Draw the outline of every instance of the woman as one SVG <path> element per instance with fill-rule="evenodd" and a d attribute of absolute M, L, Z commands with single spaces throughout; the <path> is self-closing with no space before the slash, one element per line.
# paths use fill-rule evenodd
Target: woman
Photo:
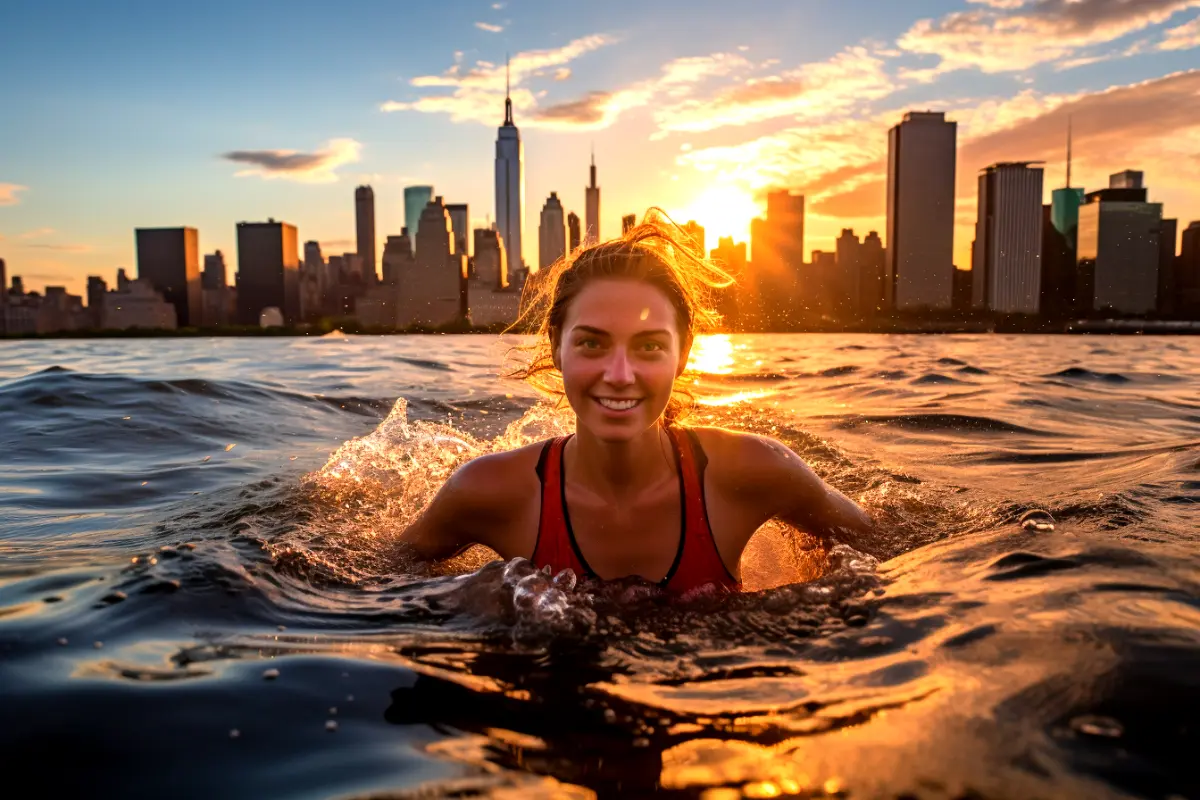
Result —
<path fill-rule="evenodd" d="M 518 375 L 566 399 L 577 418 L 576 434 L 474 459 L 457 470 L 400 540 L 424 559 L 443 560 L 474 544 L 486 545 L 507 560 L 519 556 L 556 572 L 570 567 L 580 578 L 605 579 L 640 576 L 676 594 L 710 585 L 739 590 L 739 559 L 751 535 L 773 517 L 813 534 L 857 545 L 874 530 L 871 520 L 856 504 L 823 482 L 795 453 L 775 439 L 715 428 L 684 428 L 678 424 L 689 399 L 679 384 L 694 337 L 720 318 L 704 301 L 710 290 L 730 285 L 730 278 L 677 240 L 666 225 L 649 219 L 619 239 L 585 248 L 565 258 L 537 280 L 526 316 L 540 317 L 538 344 Z"/>

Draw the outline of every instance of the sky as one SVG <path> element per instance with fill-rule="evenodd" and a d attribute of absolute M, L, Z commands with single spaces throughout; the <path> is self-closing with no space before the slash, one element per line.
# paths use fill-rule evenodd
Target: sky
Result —
<path fill-rule="evenodd" d="M 551 190 L 582 218 L 589 159 L 594 149 L 602 195 L 602 234 L 619 233 L 620 216 L 660 206 L 681 222 L 694 218 L 706 227 L 709 248 L 721 234 L 744 240 L 770 189 L 801 190 L 807 197 L 806 250 L 830 249 L 841 228 L 884 233 L 887 132 L 909 110 L 939 110 L 959 124 L 955 249 L 958 266 L 968 267 L 979 169 L 998 161 L 1045 161 L 1045 194 L 1064 184 L 1067 119 L 1074 130 L 1073 184 L 1092 190 L 1123 168 L 1145 170 L 1150 197 L 1181 225 L 1200 218 L 1200 0 L 683 0 L 376 2 L 97 2 L 15 0 L 0 6 L 0 258 L 33 289 L 59 284 L 82 294 L 88 274 L 114 281 L 117 267 L 135 268 L 135 227 L 197 227 L 202 254 L 221 249 L 236 270 L 236 222 L 272 218 L 298 225 L 300 241 L 319 240 L 326 254 L 354 251 L 354 187 L 374 187 L 379 241 L 401 232 L 404 185 L 429 184 L 448 202 L 466 202 L 476 226 L 494 217 L 493 168 L 496 128 L 503 120 L 506 54 L 510 59 L 513 104 L 526 150 L 526 261 L 536 263 L 538 213 Z"/>

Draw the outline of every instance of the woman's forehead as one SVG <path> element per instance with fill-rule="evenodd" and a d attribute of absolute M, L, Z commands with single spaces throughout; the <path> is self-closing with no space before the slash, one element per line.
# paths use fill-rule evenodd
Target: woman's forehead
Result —
<path fill-rule="evenodd" d="M 581 325 L 615 332 L 630 329 L 666 329 L 674 331 L 677 323 L 675 310 L 667 296 L 662 290 L 646 282 L 626 279 L 599 279 L 589 282 L 571 302 L 564 323 L 567 328 Z"/>

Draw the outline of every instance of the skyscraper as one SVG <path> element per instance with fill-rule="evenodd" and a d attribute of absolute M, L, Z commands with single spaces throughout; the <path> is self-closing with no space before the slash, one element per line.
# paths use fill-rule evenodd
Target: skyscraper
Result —
<path fill-rule="evenodd" d="M 241 222 L 237 224 L 238 265 L 237 282 L 238 319 L 241 324 L 258 326 L 263 310 L 277 307 L 287 325 L 298 323 L 301 311 L 300 304 L 299 260 L 297 230 L 295 226 L 270 219 L 262 223 Z"/>
<path fill-rule="evenodd" d="M 694 220 L 690 220 L 681 227 L 686 236 L 690 241 L 694 252 L 698 257 L 703 258 L 706 252 L 705 229 Z"/>
<path fill-rule="evenodd" d="M 103 278 L 96 276 L 87 276 L 87 309 L 90 327 L 99 330 L 104 328 L 104 305 L 107 292 L 107 285 Z"/>
<path fill-rule="evenodd" d="M 414 260 L 413 249 L 406 227 L 399 236 L 389 236 L 386 241 L 383 255 L 382 284 L 389 286 L 399 286 L 402 275 L 411 270 Z"/>
<path fill-rule="evenodd" d="M 886 266 L 886 253 L 881 239 L 877 231 L 870 231 L 863 240 L 859 249 L 859 259 L 861 271 L 859 285 L 860 290 L 859 301 L 859 311 L 865 317 L 870 317 L 884 307 L 884 277 Z"/>
<path fill-rule="evenodd" d="M 1068 126 L 1065 187 L 1052 191 L 1051 218 L 1054 228 L 1064 237 L 1072 254 L 1077 246 L 1078 209 L 1084 200 L 1084 189 L 1071 187 L 1071 169 L 1072 149 L 1070 120 Z"/>
<path fill-rule="evenodd" d="M 835 282 L 834 291 L 835 311 L 853 312 L 856 316 L 862 312 L 861 303 L 863 276 L 861 257 L 862 244 L 852 229 L 847 228 L 842 231 L 836 242 L 837 277 Z"/>
<path fill-rule="evenodd" d="M 449 216 L 441 197 L 435 197 L 422 212 L 420 230 L 417 238 L 415 258 L 407 270 L 402 269 L 397 278 L 400 289 L 400 301 L 396 324 L 402 327 L 414 325 L 433 327 L 444 325 L 461 319 L 465 312 L 466 255 L 455 252 L 453 233 Z"/>
<path fill-rule="evenodd" d="M 523 248 L 523 234 L 525 226 L 525 187 L 523 167 L 523 146 L 519 130 L 514 124 L 511 96 L 506 86 L 505 113 L 504 122 L 498 130 L 495 154 L 495 188 L 497 228 L 506 244 L 509 267 L 520 270 L 525 263 Z"/>
<path fill-rule="evenodd" d="M 359 186 L 355 191 L 356 225 L 356 245 L 361 265 L 363 282 L 368 286 L 376 284 L 378 280 L 376 249 L 374 193 L 371 186 Z"/>
<path fill-rule="evenodd" d="M 146 281 L 175 307 L 178 327 L 198 326 L 201 322 L 201 281 L 197 230 L 189 227 L 174 228 L 135 229 L 137 252 L 138 278 Z"/>
<path fill-rule="evenodd" d="M 1159 232 L 1160 255 L 1159 262 L 1156 310 L 1160 314 L 1166 316 L 1174 313 L 1178 305 L 1176 281 L 1176 254 L 1175 250 L 1178 233 L 1178 219 L 1162 219 Z"/>
<path fill-rule="evenodd" d="M 942 112 L 907 112 L 900 123 L 889 131 L 885 295 L 888 306 L 899 310 L 948 309 L 952 306 L 956 151 L 956 122 L 948 121 Z"/>
<path fill-rule="evenodd" d="M 1078 279 L 1076 297 L 1083 311 L 1100 311 L 1129 314 L 1143 314 L 1156 310 L 1159 264 L 1161 256 L 1160 238 L 1162 218 L 1162 204 L 1146 202 L 1147 190 L 1141 185 L 1140 172 L 1135 182 L 1128 171 L 1110 176 L 1110 188 L 1087 193 L 1085 205 L 1080 208 L 1077 259 Z"/>
<path fill-rule="evenodd" d="M 541 211 L 539 229 L 539 269 L 546 269 L 566 254 L 566 236 L 564 214 L 564 209 L 555 191 L 551 192 Z"/>
<path fill-rule="evenodd" d="M 471 252 L 470 246 L 469 213 L 468 204 L 447 204 L 446 209 L 450 219 L 455 245 L 455 252 L 469 256 Z"/>
<path fill-rule="evenodd" d="M 749 330 L 779 330 L 793 317 L 796 301 L 807 306 L 809 298 L 815 300 L 818 288 L 816 280 L 808 280 L 799 293 L 797 283 L 804 263 L 805 196 L 785 190 L 768 193 L 766 217 L 751 220 L 750 265 L 747 286 L 751 299 L 741 307 L 743 321 Z"/>
<path fill-rule="evenodd" d="M 204 267 L 201 278 L 202 288 L 208 290 L 223 288 L 227 285 L 227 269 L 223 254 L 219 249 L 212 254 L 205 254 L 204 259 Z"/>
<path fill-rule="evenodd" d="M 574 212 L 570 212 L 567 217 L 568 237 L 568 252 L 572 253 L 579 249 L 581 242 L 581 231 L 580 218 Z"/>
<path fill-rule="evenodd" d="M 405 226 L 415 248 L 418 231 L 420 219 L 425 207 L 433 198 L 433 186 L 414 186 L 404 188 L 404 206 Z"/>
<path fill-rule="evenodd" d="M 1175 284 L 1177 295 L 1176 313 L 1192 315 L 1200 314 L 1200 221 L 1192 221 L 1182 233 L 1181 251 L 1178 257 Z"/>
<path fill-rule="evenodd" d="M 585 190 L 586 194 L 585 213 L 585 224 L 584 241 L 590 243 L 594 243 L 600 240 L 600 188 L 597 184 L 597 171 L 593 150 L 590 169 L 590 184 Z"/>
<path fill-rule="evenodd" d="M 1007 162 L 990 165 L 980 172 L 978 180 L 978 204 L 975 246 L 972 271 L 972 307 L 1003 313 L 1037 314 L 1039 310 L 1041 278 L 1043 169 L 1032 162 Z"/>
<path fill-rule="evenodd" d="M 475 274 L 476 281 L 481 285 L 494 290 L 508 289 L 509 283 L 506 253 L 502 238 L 497 230 L 493 229 L 476 228 L 474 232 Z"/>
<path fill-rule="evenodd" d="M 0 258 L 0 335 L 7 334 L 8 285 L 7 287 L 6 266 L 4 259 Z"/>

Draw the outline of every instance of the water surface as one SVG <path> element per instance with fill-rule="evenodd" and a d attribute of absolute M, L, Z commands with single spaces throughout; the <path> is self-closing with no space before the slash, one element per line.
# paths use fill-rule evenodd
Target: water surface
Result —
<path fill-rule="evenodd" d="M 10 778 L 50 795 L 224 797 L 635 796 L 1200 797 L 1194 754 L 1200 750 L 1200 569 L 1196 524 L 1200 482 L 1200 339 L 1159 337 L 764 335 L 701 339 L 693 358 L 699 422 L 767 432 L 786 440 L 825 478 L 861 502 L 880 522 L 879 561 L 840 547 L 826 554 L 804 535 L 771 525 L 756 536 L 742 564 L 751 592 L 675 605 L 634 582 L 562 592 L 520 564 L 507 567 L 474 550 L 456 565 L 466 576 L 396 571 L 387 543 L 453 469 L 469 456 L 538 439 L 571 426 L 521 385 L 498 379 L 504 350 L 493 337 L 349 337 L 270 339 L 36 341 L 0 343 L 0 748 Z"/>

